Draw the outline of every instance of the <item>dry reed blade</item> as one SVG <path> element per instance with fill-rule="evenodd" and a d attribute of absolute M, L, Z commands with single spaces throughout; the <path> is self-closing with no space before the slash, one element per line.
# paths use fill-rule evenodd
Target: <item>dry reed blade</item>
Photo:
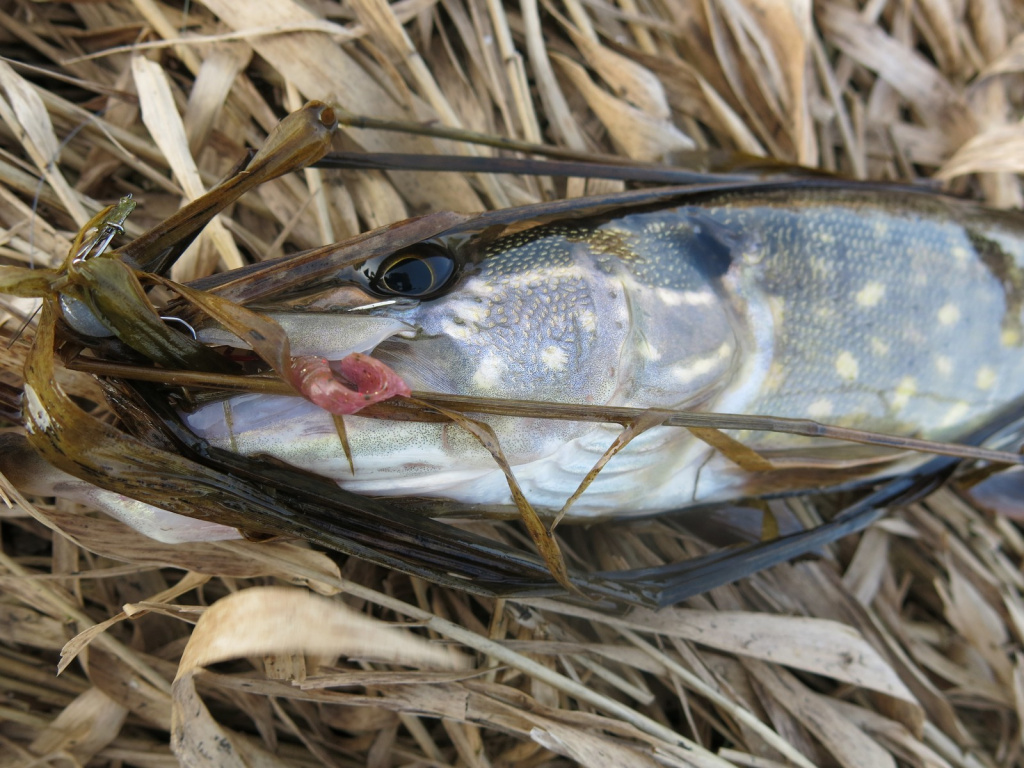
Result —
<path fill-rule="evenodd" d="M 0 542 L 0 766 L 66 761 L 97 765 L 198 765 L 197 741 L 233 745 L 210 764 L 339 765 L 809 765 L 1009 766 L 1022 764 L 1024 725 L 1024 539 L 1014 521 L 987 512 L 955 490 L 943 490 L 856 538 L 830 545 L 816 561 L 783 565 L 660 613 L 610 614 L 548 601 L 509 602 L 437 587 L 349 558 L 339 564 L 295 541 L 224 542 L 186 547 L 160 544 L 68 502 L 24 498 L 0 476 Z M 249 147 L 259 146 L 293 99 L 322 99 L 373 117 L 443 123 L 574 150 L 650 157 L 691 144 L 797 161 L 857 177 L 911 181 L 933 175 L 999 207 L 1019 206 L 1024 15 L 1017 4 L 996 1 L 892 3 L 636 0 L 504 4 L 479 0 L 332 5 L 330 19 L 309 3 L 208 0 L 175 10 L 157 3 L 26 3 L 0 0 L 0 169 L 0 265 L 50 267 L 65 258 L 76 227 L 104 204 L 134 192 L 141 205 L 126 226 L 134 237 L 228 174 Z M 224 212 L 221 253 L 261 259 L 323 245 L 324 231 L 345 237 L 410 215 L 583 194 L 588 183 L 433 174 L 340 172 L 309 185 L 293 175 L 271 181 Z M 408 670 L 409 657 L 336 658 L 307 616 L 288 630 L 289 600 L 246 609 L 242 618 L 266 621 L 285 641 L 272 647 L 247 648 L 230 627 L 195 636 L 195 618 L 270 584 L 321 593 L 330 605 L 407 626 L 392 630 L 443 656 L 445 643 L 475 655 L 473 674 Z M 680 520 L 663 519 L 558 531 L 568 565 L 652 568 L 706 552 Z M 144 128 L 131 57 L 142 56 L 135 68 L 171 82 L 162 104 L 180 116 L 175 152 Z M 338 149 L 425 153 L 453 151 L 449 141 L 350 128 Z M 721 510 L 756 533 L 768 520 L 821 519 L 829 501 L 769 501 L 766 510 Z M 187 674 L 191 685 L 171 686 L 191 637 L 193 643 L 225 642 L 250 658 Z M 110 419 L 93 377 L 61 369 L 60 387 L 101 421 Z M 0 358 L 2 391 L 18 392 L 29 331 Z M 0 335 L 6 344 L 34 305 L 4 297 Z M 501 523 L 464 522 L 473 531 L 521 544 L 521 533 Z"/>

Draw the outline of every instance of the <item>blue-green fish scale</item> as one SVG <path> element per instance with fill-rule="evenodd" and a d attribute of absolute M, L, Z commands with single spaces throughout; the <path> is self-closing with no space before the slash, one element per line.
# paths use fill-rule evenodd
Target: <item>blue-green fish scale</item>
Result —
<path fill-rule="evenodd" d="M 808 201 L 798 209 L 733 206 L 708 211 L 726 227 L 762 232 L 763 261 L 749 268 L 757 271 L 775 323 L 773 367 L 751 412 L 813 418 L 828 422 L 900 434 L 951 437 L 1024 390 L 1024 350 L 1021 346 L 1019 307 L 1010 307 L 1000 275 L 978 255 L 976 228 L 992 226 L 983 220 L 960 222 L 942 217 L 942 207 L 929 215 L 863 201 L 853 205 L 834 200 Z M 1001 249 L 1001 269 L 1017 270 L 1022 257 L 1020 240 L 997 229 L 985 247 Z"/>

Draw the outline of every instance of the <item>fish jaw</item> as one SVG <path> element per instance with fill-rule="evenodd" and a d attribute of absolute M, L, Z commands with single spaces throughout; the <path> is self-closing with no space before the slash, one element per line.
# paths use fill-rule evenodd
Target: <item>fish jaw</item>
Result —
<path fill-rule="evenodd" d="M 386 339 L 399 334 L 411 335 L 416 329 L 411 325 L 397 318 L 373 316 L 342 312 L 285 312 L 267 315 L 279 325 L 288 337 L 291 354 L 297 357 L 314 355 L 331 360 L 340 360 L 350 354 L 370 352 Z M 215 325 L 197 329 L 198 340 L 211 344 L 242 348 L 249 348 L 248 344 L 226 329 Z"/>

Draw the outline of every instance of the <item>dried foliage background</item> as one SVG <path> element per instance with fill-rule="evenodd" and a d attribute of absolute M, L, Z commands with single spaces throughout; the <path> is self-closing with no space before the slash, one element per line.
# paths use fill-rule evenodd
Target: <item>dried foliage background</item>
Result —
<path fill-rule="evenodd" d="M 948 489 L 806 562 L 786 565 L 666 611 L 605 615 L 548 601 L 512 604 L 444 590 L 352 560 L 341 564 L 292 542 L 163 546 L 66 502 L 37 499 L 32 507 L 8 487 L 13 506 L 0 509 L 0 766 L 58 765 L 605 766 L 1005 766 L 1021 764 L 1024 711 L 1023 540 L 1015 524 L 976 508 Z M 53 264 L 65 257 L 76 228 L 102 205 L 132 191 L 141 203 L 128 226 L 136 234 L 224 175 L 284 112 L 317 97 L 372 116 L 432 121 L 650 161 L 693 147 L 762 154 L 867 178 L 934 178 L 999 207 L 1020 207 L 1024 151 L 1024 10 L 1012 0 L 559 0 L 502 4 L 477 0 L 310 0 L 205 0 L 174 7 L 155 0 L 61 3 L 0 0 L 0 258 L 11 264 Z M 511 178 L 311 171 L 270 183 L 218 219 L 174 275 L 180 279 L 316 245 L 432 209 L 475 210 L 606 189 L 609 184 Z M 593 568 L 654 565 L 698 550 L 675 521 L 655 521 L 569 532 L 570 557 Z M 486 152 L 394 134 L 346 130 L 344 149 Z M 25 338 L 0 356 L 4 382 L 17 386 Z M 3 303 L 7 339 L 31 311 L 26 302 Z M 69 375 L 64 385 L 84 398 L 96 397 L 88 378 Z M 811 521 L 819 510 L 796 500 L 792 511 Z"/>

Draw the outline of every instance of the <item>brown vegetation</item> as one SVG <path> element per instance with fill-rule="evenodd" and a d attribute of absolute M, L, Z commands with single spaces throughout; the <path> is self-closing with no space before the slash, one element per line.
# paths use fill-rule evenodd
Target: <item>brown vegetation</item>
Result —
<path fill-rule="evenodd" d="M 472 597 L 352 560 L 342 564 L 293 541 L 164 546 L 65 501 L 24 500 L 5 483 L 12 505 L 0 508 L 0 765 L 290 765 L 630 766 L 675 765 L 1006 766 L 1020 764 L 1024 729 L 1023 538 L 1012 521 L 983 512 L 947 488 L 809 561 L 784 565 L 661 612 L 599 613 L 546 599 L 516 603 Z M 156 1 L 50 3 L 1 0 L 0 13 L 0 257 L 4 264 L 53 266 L 65 258 L 76 230 L 101 206 L 131 191 L 141 203 L 127 230 L 136 235 L 224 176 L 285 112 L 314 97 L 375 117 L 427 121 L 648 161 L 697 147 L 763 155 L 865 178 L 938 180 L 998 207 L 1020 207 L 1024 166 L 1024 10 L 1011 0 L 810 1 L 788 0 L 599 0 L 506 4 L 473 0 L 319 2 L 212 0 L 172 7 Z M 433 209 L 469 211 L 605 190 L 611 183 L 445 174 L 307 171 L 266 184 L 213 223 L 173 274 L 179 280 L 318 245 Z M 592 569 L 653 565 L 701 551 L 677 522 L 653 521 L 567 533 L 567 557 Z M 374 151 L 489 152 L 400 134 L 346 129 L 342 148 Z M 17 390 L 29 332 L 0 356 L 1 394 Z M 26 300 L 3 299 L 4 335 L 9 340 L 33 309 Z M 64 387 L 85 401 L 102 402 L 90 377 L 67 372 Z M 814 504 L 795 499 L 789 510 L 806 522 L 820 514 Z"/>

